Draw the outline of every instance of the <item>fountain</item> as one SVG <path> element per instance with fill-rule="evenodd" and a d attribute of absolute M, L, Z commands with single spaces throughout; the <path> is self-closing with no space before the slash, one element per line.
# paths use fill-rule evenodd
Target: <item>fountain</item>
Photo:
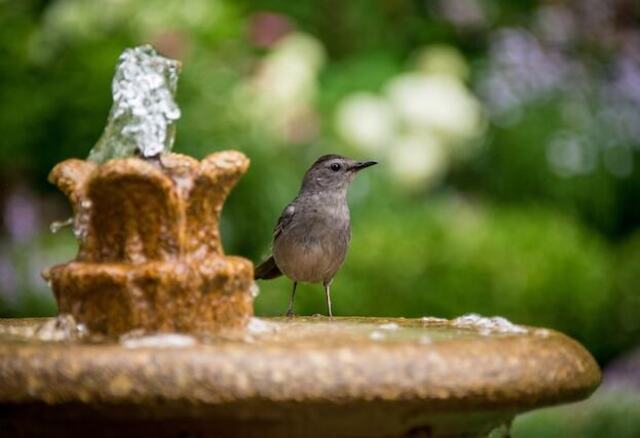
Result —
<path fill-rule="evenodd" d="M 529 409 L 586 398 L 598 385 L 601 371 L 589 353 L 580 344 L 555 331 L 515 325 L 503 318 L 468 315 L 452 320 L 433 318 L 253 318 L 253 265 L 245 259 L 224 255 L 217 225 L 224 200 L 248 166 L 247 157 L 236 151 L 217 152 L 200 161 L 170 152 L 179 111 L 174 101 L 179 64 L 159 56 L 149 46 L 126 50 L 120 58 L 113 84 L 114 104 L 104 133 L 86 160 L 67 159 L 52 170 L 49 178 L 71 199 L 74 215 L 71 221 L 80 246 L 76 260 L 47 269 L 43 274 L 51 284 L 61 314 L 57 318 L 0 319 L 0 429 L 14 435 L 66 436 L 70 434 L 188 436 L 479 436 L 507 434 L 513 416 Z"/>
<path fill-rule="evenodd" d="M 105 131 L 86 161 L 71 159 L 58 164 L 51 172 L 49 178 L 71 201 L 74 213 L 74 230 L 79 241 L 79 252 L 75 261 L 46 270 L 45 277 L 50 281 L 61 313 L 71 315 L 92 332 L 119 335 L 133 330 L 194 332 L 211 331 L 245 326 L 252 315 L 252 265 L 248 260 L 224 256 L 218 228 L 219 216 L 226 196 L 248 167 L 248 159 L 237 151 L 213 153 L 200 162 L 187 156 L 167 152 L 173 144 L 174 124 L 180 113 L 173 97 L 177 86 L 178 62 L 158 56 L 149 45 L 126 50 L 121 57 L 113 81 L 114 102 Z"/>

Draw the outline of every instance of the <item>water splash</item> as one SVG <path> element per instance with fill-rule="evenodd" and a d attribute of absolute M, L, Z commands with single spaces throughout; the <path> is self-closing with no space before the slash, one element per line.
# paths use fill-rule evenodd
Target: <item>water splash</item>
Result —
<path fill-rule="evenodd" d="M 50 224 L 49 228 L 51 233 L 57 233 L 62 229 L 68 227 L 72 227 L 73 233 L 75 237 L 78 241 L 83 241 L 88 231 L 91 209 L 92 204 L 90 200 L 84 200 L 79 204 L 79 208 L 75 215 L 63 221 L 55 221 Z"/>
<path fill-rule="evenodd" d="M 420 320 L 423 325 L 428 324 L 444 324 L 448 323 L 448 320 L 444 318 L 434 317 L 424 316 L 420 318 Z"/>
<path fill-rule="evenodd" d="M 250 291 L 251 295 L 254 299 L 258 297 L 260 293 L 260 289 L 257 283 L 254 281 L 251 286 Z"/>
<path fill-rule="evenodd" d="M 90 200 L 83 200 L 80 204 L 75 216 L 73 219 L 73 231 L 74 235 L 79 241 L 83 241 L 87 234 L 89 226 L 92 203 Z"/>
<path fill-rule="evenodd" d="M 379 329 L 386 330 L 395 330 L 399 329 L 399 325 L 396 323 L 384 323 L 386 324 L 381 324 L 379 327 Z"/>
<path fill-rule="evenodd" d="M 277 331 L 278 326 L 274 324 L 263 319 L 252 317 L 249 321 L 247 327 L 247 331 L 251 334 L 271 333 Z"/>
<path fill-rule="evenodd" d="M 451 320 L 452 325 L 463 328 L 468 327 L 477 328 L 481 334 L 487 335 L 493 333 L 527 333 L 528 329 L 512 323 L 508 319 L 499 316 L 489 317 L 484 317 L 474 313 L 470 313 Z"/>
<path fill-rule="evenodd" d="M 76 323 L 72 315 L 62 314 L 56 317 L 51 319 L 36 327 L 33 336 L 39 340 L 44 341 L 68 341 L 81 339 L 87 336 L 88 331 L 85 325 L 80 323 Z"/>
<path fill-rule="evenodd" d="M 63 221 L 55 221 L 50 224 L 50 231 L 55 234 L 63 228 L 73 225 L 74 221 L 74 219 L 73 218 L 69 218 Z"/>
<path fill-rule="evenodd" d="M 139 348 L 184 348 L 193 346 L 197 344 L 197 341 L 194 337 L 186 335 L 174 333 L 161 333 L 157 334 L 140 336 L 138 333 L 130 333 L 132 334 L 123 335 L 120 339 L 120 344 L 126 348 L 132 349 Z"/>
<path fill-rule="evenodd" d="M 175 101 L 175 95 L 180 65 L 178 61 L 159 56 L 149 44 L 125 50 L 119 58 L 112 84 L 113 103 L 104 132 L 90 153 L 88 159 L 101 163 L 113 158 L 129 156 L 139 153 L 144 157 L 153 157 L 172 148 L 175 135 L 175 122 L 180 118 L 180 110 Z"/>
<path fill-rule="evenodd" d="M 540 329 L 535 329 L 533 332 L 533 334 L 539 337 L 546 338 L 550 336 L 551 334 L 550 330 L 542 328 Z"/>

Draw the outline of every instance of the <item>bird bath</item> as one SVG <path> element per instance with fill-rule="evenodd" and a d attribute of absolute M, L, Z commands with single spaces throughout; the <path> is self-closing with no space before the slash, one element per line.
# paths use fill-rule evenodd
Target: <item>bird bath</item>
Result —
<path fill-rule="evenodd" d="M 106 130 L 87 161 L 68 160 L 56 166 L 49 177 L 71 200 L 79 249 L 76 260 L 46 270 L 61 312 L 57 318 L 0 320 L 0 430 L 11 435 L 190 436 L 482 436 L 507 432 L 511 420 L 521 411 L 586 398 L 600 383 L 600 370 L 590 354 L 574 340 L 551 330 L 517 326 L 501 318 L 483 318 L 472 314 L 454 320 L 386 318 L 253 318 L 253 266 L 248 260 L 223 254 L 217 223 L 225 197 L 248 167 L 248 159 L 236 151 L 215 153 L 201 161 L 169 152 L 179 111 L 173 101 L 177 68 L 174 62 L 155 55 L 149 47 L 124 52 L 114 79 L 114 104 Z"/>
<path fill-rule="evenodd" d="M 488 319 L 474 318 L 475 322 L 457 320 L 356 318 L 296 317 L 290 318 L 252 319 L 247 328 L 223 333 L 194 335 L 132 333 L 118 339 L 80 333 L 69 319 L 4 320 L 0 325 L 0 427 L 15 434 L 61 436 L 71 433 L 128 436 L 152 433 L 159 436 L 346 436 L 379 437 L 408 436 L 486 436 L 492 429 L 507 427 L 516 414 L 534 408 L 587 398 L 599 383 L 601 371 L 585 349 L 566 336 L 550 330 L 492 325 Z"/>

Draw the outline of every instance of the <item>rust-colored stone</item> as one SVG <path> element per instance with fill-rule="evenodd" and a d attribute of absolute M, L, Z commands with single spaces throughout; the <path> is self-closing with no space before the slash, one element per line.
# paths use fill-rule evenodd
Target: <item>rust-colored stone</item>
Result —
<path fill-rule="evenodd" d="M 213 153 L 201 162 L 183 155 L 166 153 L 154 161 L 135 158 L 115 159 L 101 165 L 74 159 L 60 163 L 52 170 L 49 179 L 61 189 L 71 201 L 75 215 L 76 234 L 80 237 L 80 247 L 76 261 L 54 267 L 47 271 L 61 313 L 69 313 L 92 331 L 113 335 L 121 334 L 131 330 L 196 332 L 243 327 L 252 315 L 252 297 L 250 292 L 254 268 L 249 260 L 224 256 L 218 228 L 219 216 L 226 196 L 248 167 L 249 161 L 243 154 L 233 151 Z"/>
<path fill-rule="evenodd" d="M 187 252 L 194 258 L 205 258 L 215 254 L 223 254 L 219 233 L 219 221 L 222 205 L 229 191 L 246 171 L 248 162 L 241 153 L 220 153 L 210 155 L 202 161 L 199 174 L 195 179 L 187 207 Z"/>
<path fill-rule="evenodd" d="M 84 186 L 89 176 L 95 169 L 98 166 L 93 162 L 76 159 L 69 159 L 55 166 L 49 174 L 49 181 L 58 186 L 61 191 L 70 199 L 73 208 L 79 205 L 84 195 Z"/>

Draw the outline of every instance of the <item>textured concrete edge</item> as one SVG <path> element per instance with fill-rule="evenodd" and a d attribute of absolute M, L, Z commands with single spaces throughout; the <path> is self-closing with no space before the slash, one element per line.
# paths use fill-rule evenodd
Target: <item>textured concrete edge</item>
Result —
<path fill-rule="evenodd" d="M 306 402 L 356 403 L 368 401 L 415 401 L 424 406 L 444 409 L 508 407 L 525 409 L 578 400 L 587 397 L 599 385 L 601 373 L 593 358 L 579 343 L 553 331 L 548 337 L 514 336 L 487 339 L 483 341 L 459 339 L 426 346 L 398 344 L 361 345 L 330 347 L 305 343 L 289 345 L 204 345 L 182 349 L 145 349 L 129 350 L 117 345 L 38 344 L 0 344 L 0 403 L 35 402 L 54 404 L 74 402 L 89 403 L 147 403 L 159 401 L 191 404 L 220 405 L 245 401 L 262 403 Z"/>

